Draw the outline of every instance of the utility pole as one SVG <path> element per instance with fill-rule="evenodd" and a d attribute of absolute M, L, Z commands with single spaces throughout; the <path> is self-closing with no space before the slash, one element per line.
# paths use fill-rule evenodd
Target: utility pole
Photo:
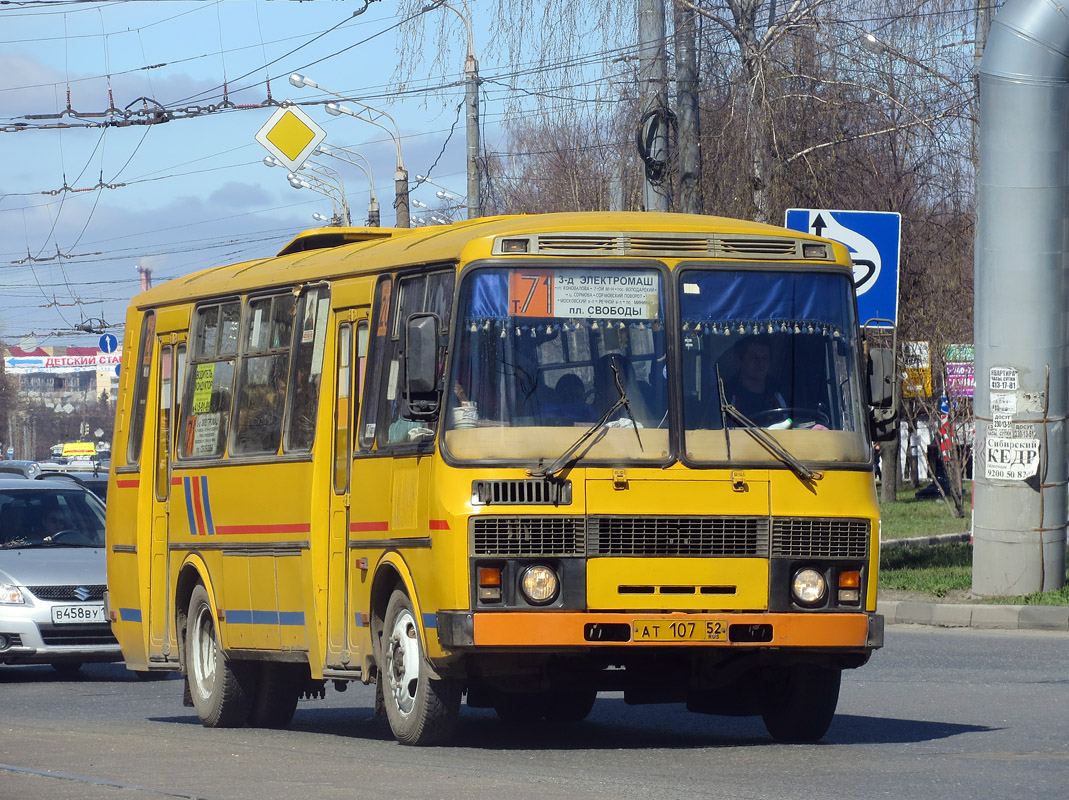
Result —
<path fill-rule="evenodd" d="M 678 111 L 678 141 L 680 178 L 679 195 L 679 210 L 685 213 L 699 214 L 704 213 L 701 179 L 702 175 L 698 90 L 695 13 L 684 7 L 680 0 L 674 0 L 676 103 Z"/>
<path fill-rule="evenodd" d="M 638 134 L 640 156 L 644 163 L 644 209 L 648 211 L 669 211 L 669 198 L 667 184 L 668 173 L 670 116 L 667 106 L 665 30 L 665 0 L 638 0 L 639 63 L 639 87 L 643 110 L 643 115 Z"/>
<path fill-rule="evenodd" d="M 972 148 L 971 153 L 974 170 L 974 174 L 978 172 L 979 166 L 979 116 L 978 109 L 980 86 L 980 67 L 981 61 L 991 27 L 993 14 L 991 0 L 975 0 L 974 13 L 974 88 L 977 105 L 973 113 L 972 136 Z"/>
<path fill-rule="evenodd" d="M 466 130 L 467 158 L 467 214 L 469 219 L 480 217 L 482 213 L 481 180 L 479 158 L 480 146 L 479 123 L 479 88 L 478 63 L 469 43 L 469 51 L 465 64 L 465 103 L 467 111 Z"/>

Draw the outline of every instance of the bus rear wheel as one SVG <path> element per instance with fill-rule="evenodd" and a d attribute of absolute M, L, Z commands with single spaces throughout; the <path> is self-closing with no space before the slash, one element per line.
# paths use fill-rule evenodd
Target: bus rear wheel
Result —
<path fill-rule="evenodd" d="M 829 728 L 836 710 L 841 682 L 841 670 L 810 664 L 801 664 L 783 670 L 771 685 L 762 714 L 762 718 L 769 733 L 776 741 L 792 743 L 811 743 L 820 740 Z"/>
<path fill-rule="evenodd" d="M 192 592 L 188 611 L 186 635 L 186 657 L 190 695 L 199 718 L 206 727 L 240 727 L 247 722 L 253 701 L 255 670 L 253 664 L 228 660 L 220 647 L 214 616 L 207 591 L 199 584 Z"/>
<path fill-rule="evenodd" d="M 308 681 L 308 670 L 303 665 L 277 662 L 264 662 L 260 666 L 254 697 L 249 716 L 249 724 L 256 727 L 285 729 L 292 720 L 303 688 Z"/>
<path fill-rule="evenodd" d="M 401 590 L 394 590 L 387 605 L 383 629 L 378 642 L 377 660 L 385 712 L 394 736 L 403 745 L 433 745 L 444 741 L 452 735 L 458 718 L 461 695 L 461 685 L 454 679 L 432 678 L 426 665 L 415 614 L 409 597 Z"/>

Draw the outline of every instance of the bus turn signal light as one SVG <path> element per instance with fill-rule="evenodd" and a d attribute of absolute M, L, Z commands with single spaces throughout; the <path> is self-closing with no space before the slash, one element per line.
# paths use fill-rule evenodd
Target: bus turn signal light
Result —
<path fill-rule="evenodd" d="M 501 569 L 498 567 L 478 567 L 478 598 L 480 601 L 495 602 L 499 602 L 502 596 L 501 591 Z"/>
<path fill-rule="evenodd" d="M 857 605 L 860 601 L 860 571 L 855 570 L 841 571 L 838 580 L 838 600 L 840 604 Z"/>

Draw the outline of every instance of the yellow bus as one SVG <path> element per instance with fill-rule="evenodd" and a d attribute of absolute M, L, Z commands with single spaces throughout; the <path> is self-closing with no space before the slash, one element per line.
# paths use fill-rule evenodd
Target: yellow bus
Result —
<path fill-rule="evenodd" d="M 699 713 L 761 716 L 776 741 L 813 741 L 823 736 L 835 713 L 842 670 L 862 666 L 883 640 L 882 617 L 876 613 L 879 527 L 871 442 L 891 416 L 887 351 L 867 351 L 859 333 L 849 253 L 841 244 L 770 226 L 715 217 L 645 213 L 580 213 L 485 218 L 424 230 L 322 228 L 300 235 L 275 257 L 204 270 L 135 296 L 128 311 L 107 508 L 108 614 L 130 670 L 183 673 L 187 699 L 205 726 L 287 726 L 299 700 L 354 681 L 376 684 L 376 703 L 400 743 L 425 745 L 450 739 L 463 701 L 512 721 L 577 721 L 589 714 L 599 692 L 621 692 L 628 703 L 680 702 Z"/>

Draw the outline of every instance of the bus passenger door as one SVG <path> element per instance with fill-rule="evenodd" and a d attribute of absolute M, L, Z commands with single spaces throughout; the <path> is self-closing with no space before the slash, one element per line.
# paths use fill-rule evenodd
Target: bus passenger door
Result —
<path fill-rule="evenodd" d="M 150 544 L 149 615 L 149 660 L 154 661 L 177 660 L 177 643 L 168 611 L 168 600 L 170 585 L 168 554 L 172 451 L 174 443 L 173 422 L 176 418 L 178 397 L 185 365 L 186 345 L 183 337 L 173 334 L 159 336 L 159 359 L 154 463 L 152 527 Z"/>
<path fill-rule="evenodd" d="M 350 562 L 349 544 L 350 490 L 354 424 L 367 347 L 367 307 L 339 312 L 337 333 L 335 391 L 332 457 L 332 485 L 328 558 L 327 601 L 327 642 L 326 665 L 338 668 L 350 668 L 359 663 L 353 656 L 348 634 L 350 614 L 354 613 L 350 603 L 348 590 Z"/>

